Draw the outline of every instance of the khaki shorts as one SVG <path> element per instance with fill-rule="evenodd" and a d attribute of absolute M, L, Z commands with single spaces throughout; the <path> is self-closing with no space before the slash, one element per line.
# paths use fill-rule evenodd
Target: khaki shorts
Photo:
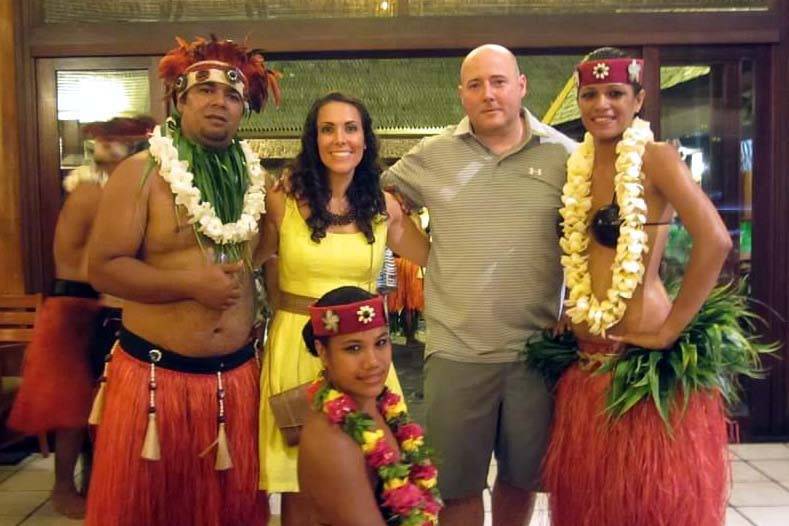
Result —
<path fill-rule="evenodd" d="M 499 481 L 527 491 L 535 491 L 539 484 L 541 463 L 547 446 L 553 401 L 541 375 L 529 369 L 521 362 L 485 364 L 459 362 L 432 355 L 425 364 L 424 386 L 426 409 L 427 439 L 435 451 L 439 472 L 438 483 L 443 499 L 455 499 L 479 495 L 485 487 L 491 455 L 496 454 Z"/>

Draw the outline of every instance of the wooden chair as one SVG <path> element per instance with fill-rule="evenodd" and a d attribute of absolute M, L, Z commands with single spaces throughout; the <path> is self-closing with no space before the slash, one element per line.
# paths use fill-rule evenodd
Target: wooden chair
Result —
<path fill-rule="evenodd" d="M 0 295 L 0 353 L 5 353 L 23 350 L 32 339 L 33 329 L 38 311 L 42 303 L 42 297 L 40 293 L 30 295 Z M 0 391 L 2 395 L 0 402 L 0 416 L 4 416 L 10 409 L 13 399 L 13 395 L 20 382 L 19 377 L 5 375 L 4 366 L 7 360 L 0 356 Z M 37 436 L 42 455 L 46 457 L 50 452 L 46 434 L 42 433 Z M 10 440 L 5 446 L 14 441 Z"/>

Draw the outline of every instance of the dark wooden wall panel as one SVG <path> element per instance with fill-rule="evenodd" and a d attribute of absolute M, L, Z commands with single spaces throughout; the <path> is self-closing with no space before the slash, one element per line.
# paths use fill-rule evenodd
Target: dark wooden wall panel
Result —
<path fill-rule="evenodd" d="M 756 12 L 752 13 L 674 13 L 582 14 L 442 17 L 399 17 L 387 19 L 317 19 L 240 22 L 77 24 L 49 24 L 31 28 L 31 52 L 37 57 L 103 55 L 158 55 L 173 47 L 175 34 L 186 38 L 213 33 L 238 40 L 248 37 L 251 44 L 271 52 L 301 53 L 328 52 L 443 50 L 469 49 L 486 42 L 496 42 L 512 48 L 597 47 L 604 45 L 632 46 L 655 45 L 758 43 L 778 42 L 780 36 L 778 23 L 772 13 Z"/>
<path fill-rule="evenodd" d="M 0 5 L 0 78 L 4 79 L 4 85 L 0 92 L 0 287 L 0 294 L 24 292 L 24 278 L 22 258 L 22 219 L 20 193 L 20 176 L 18 122 L 15 77 L 15 34 L 16 30 L 15 5 L 4 1 Z"/>

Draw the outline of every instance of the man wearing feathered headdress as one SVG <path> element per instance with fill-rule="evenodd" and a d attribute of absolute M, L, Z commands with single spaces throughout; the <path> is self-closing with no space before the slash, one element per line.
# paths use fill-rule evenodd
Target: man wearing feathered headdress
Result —
<path fill-rule="evenodd" d="M 100 209 L 89 261 L 89 277 L 97 288 L 124 299 L 123 325 L 94 400 L 91 422 L 98 424 L 94 470 L 88 500 L 87 525 L 265 524 L 268 516 L 267 495 L 258 491 L 257 424 L 258 398 L 258 368 L 250 336 L 254 318 L 253 283 L 250 263 L 259 238 L 259 226 L 264 209 L 264 175 L 255 153 L 235 136 L 244 113 L 262 110 L 270 92 L 278 100 L 277 74 L 267 69 L 260 53 L 214 36 L 188 43 L 183 40 L 160 61 L 159 71 L 174 107 L 171 117 L 152 133 L 149 150 L 122 163 L 107 187 Z"/>
<path fill-rule="evenodd" d="M 156 124 L 150 116 L 117 117 L 105 122 L 95 122 L 84 127 L 83 133 L 94 141 L 93 162 L 71 171 L 62 182 L 67 195 L 58 217 L 54 238 L 53 251 L 56 278 L 52 291 L 38 312 L 33 339 L 26 351 L 22 383 L 9 418 L 9 426 L 30 435 L 55 431 L 55 479 L 52 494 L 53 507 L 57 512 L 72 518 L 82 518 L 85 513 L 85 499 L 77 490 L 74 481 L 74 469 L 83 445 L 95 378 L 91 358 L 95 355 L 102 356 L 106 349 L 96 348 L 94 336 L 101 332 L 107 314 L 97 292 L 87 282 L 87 245 L 104 186 L 113 168 L 126 157 L 147 147 L 147 136 Z"/>

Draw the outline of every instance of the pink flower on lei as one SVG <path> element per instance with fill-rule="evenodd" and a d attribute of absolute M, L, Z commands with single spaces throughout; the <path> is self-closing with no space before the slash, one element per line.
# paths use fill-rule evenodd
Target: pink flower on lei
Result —
<path fill-rule="evenodd" d="M 347 415 L 357 410 L 356 403 L 348 395 L 344 395 L 324 403 L 324 411 L 331 422 L 335 424 L 341 424 Z"/>
<path fill-rule="evenodd" d="M 424 499 L 423 492 L 418 487 L 411 483 L 407 483 L 399 487 L 384 492 L 382 505 L 388 508 L 398 515 L 402 515 L 410 512 L 415 509 L 419 508 Z"/>
<path fill-rule="evenodd" d="M 372 468 L 377 469 L 383 466 L 393 464 L 398 460 L 398 456 L 395 450 L 384 440 L 379 440 L 374 449 L 367 456 L 367 464 Z"/>
<path fill-rule="evenodd" d="M 385 413 L 385 409 L 396 405 L 400 402 L 401 398 L 399 395 L 387 389 L 384 394 L 379 401 L 379 406 Z"/>
<path fill-rule="evenodd" d="M 413 439 L 418 438 L 423 436 L 423 431 L 420 425 L 414 422 L 413 422 L 402 425 L 398 428 L 396 437 L 399 443 L 409 439 Z"/>
<path fill-rule="evenodd" d="M 431 479 L 437 477 L 438 472 L 436 467 L 431 464 L 419 464 L 411 467 L 410 472 L 411 478 L 415 480 L 426 480 Z"/>

